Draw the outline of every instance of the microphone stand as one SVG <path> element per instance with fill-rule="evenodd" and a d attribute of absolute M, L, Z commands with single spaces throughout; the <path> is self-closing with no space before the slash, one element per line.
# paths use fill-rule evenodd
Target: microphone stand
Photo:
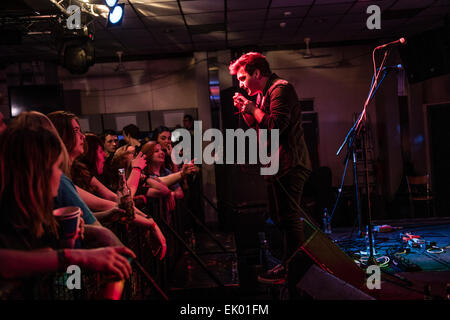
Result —
<path fill-rule="evenodd" d="M 378 80 L 386 60 L 387 56 L 389 53 L 389 48 L 385 52 L 382 62 L 379 68 L 374 70 L 376 74 L 369 93 L 359 118 L 356 123 L 351 129 L 337 153 L 338 156 L 344 145 L 348 143 L 346 159 L 347 161 L 350 154 L 350 150 L 353 150 L 354 155 L 354 147 L 353 145 L 355 140 L 359 135 L 363 127 L 365 132 L 366 128 L 366 110 L 374 95 L 374 91 L 378 84 Z M 362 139 L 364 152 L 365 174 L 365 180 L 367 195 L 367 221 L 370 253 L 369 251 L 368 265 L 376 265 L 376 260 L 374 256 L 371 221 L 371 216 L 372 214 L 371 209 L 370 190 L 369 179 L 366 135 L 363 134 Z M 375 56 L 374 58 L 375 51 L 379 48 L 375 48 L 372 54 L 374 63 L 375 65 Z M 355 172 L 356 174 L 356 166 L 354 163 Z M 358 180 L 356 176 L 354 180 Z M 355 158 L 352 159 L 355 163 Z M 360 217 L 358 217 L 358 218 L 360 222 Z M 361 234 L 362 230 L 360 230 Z"/>

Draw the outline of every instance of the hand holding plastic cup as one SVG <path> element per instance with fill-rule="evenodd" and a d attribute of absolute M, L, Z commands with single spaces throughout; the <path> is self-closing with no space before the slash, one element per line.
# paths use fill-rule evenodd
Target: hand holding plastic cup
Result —
<path fill-rule="evenodd" d="M 59 224 L 59 233 L 61 244 L 64 248 L 74 248 L 77 239 L 81 221 L 81 209 L 78 207 L 64 207 L 53 210 L 53 214 Z"/>

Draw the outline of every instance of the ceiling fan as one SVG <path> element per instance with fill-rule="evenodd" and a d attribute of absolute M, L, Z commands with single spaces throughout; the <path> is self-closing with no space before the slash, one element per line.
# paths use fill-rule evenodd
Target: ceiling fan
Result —
<path fill-rule="evenodd" d="M 316 55 L 318 54 L 313 54 L 310 47 L 311 39 L 312 38 L 306 37 L 304 40 L 306 47 L 305 51 L 303 54 L 303 58 L 306 59 L 317 58 L 328 57 L 333 56 L 330 54 L 322 54 Z"/>
<path fill-rule="evenodd" d="M 123 51 L 117 51 L 116 53 L 118 57 L 119 61 L 119 62 L 115 69 L 113 70 L 116 72 L 126 72 L 127 70 L 126 71 L 124 64 L 123 66 L 122 59 Z"/>
<path fill-rule="evenodd" d="M 340 60 L 327 63 L 319 65 L 314 66 L 311 68 L 322 69 L 341 68 L 349 68 L 356 67 L 356 65 L 352 64 L 351 61 L 346 58 L 345 59 L 344 53 L 342 53 L 342 57 Z"/>

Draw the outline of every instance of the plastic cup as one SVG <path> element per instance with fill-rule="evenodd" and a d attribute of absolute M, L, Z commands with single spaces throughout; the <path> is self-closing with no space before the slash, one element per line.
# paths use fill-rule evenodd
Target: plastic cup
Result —
<path fill-rule="evenodd" d="M 81 219 L 81 209 L 78 207 L 64 207 L 53 210 L 53 215 L 57 220 L 59 224 L 59 234 L 62 244 L 66 248 L 74 248 L 80 225 Z"/>

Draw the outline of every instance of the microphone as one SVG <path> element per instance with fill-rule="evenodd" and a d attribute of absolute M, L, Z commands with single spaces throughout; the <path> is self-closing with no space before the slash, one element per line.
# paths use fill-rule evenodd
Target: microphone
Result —
<path fill-rule="evenodd" d="M 406 39 L 402 37 L 402 38 L 399 39 L 395 41 L 393 41 L 389 43 L 376 47 L 375 49 L 382 49 L 387 47 L 399 45 L 403 45 L 406 44 Z"/>
<path fill-rule="evenodd" d="M 382 71 L 392 71 L 390 70 L 395 71 L 399 71 L 403 69 L 403 65 L 402 64 L 398 64 L 396 65 L 388 66 L 384 66 L 382 69 Z M 380 69 L 378 66 L 377 71 Z"/>
<path fill-rule="evenodd" d="M 403 69 L 403 68 L 402 64 L 396 64 L 398 65 L 387 66 L 383 67 L 382 71 L 386 70 L 389 71 L 393 70 L 391 71 L 399 71 Z"/>

